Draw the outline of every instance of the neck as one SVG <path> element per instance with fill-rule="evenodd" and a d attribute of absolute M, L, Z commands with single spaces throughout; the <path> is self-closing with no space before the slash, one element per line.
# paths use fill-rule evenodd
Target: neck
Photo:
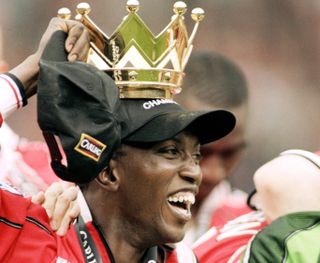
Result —
<path fill-rule="evenodd" d="M 94 220 L 99 226 L 102 233 L 113 255 L 115 262 L 128 263 L 137 263 L 142 262 L 143 257 L 150 245 L 150 243 L 143 240 L 142 233 L 132 226 L 132 223 L 120 216 L 119 208 L 116 204 L 116 200 L 113 200 L 112 197 L 100 196 L 99 190 L 94 191 L 89 191 L 84 194 L 87 203 L 90 208 L 91 213 Z M 107 201 L 101 202 L 101 200 L 109 200 Z"/>

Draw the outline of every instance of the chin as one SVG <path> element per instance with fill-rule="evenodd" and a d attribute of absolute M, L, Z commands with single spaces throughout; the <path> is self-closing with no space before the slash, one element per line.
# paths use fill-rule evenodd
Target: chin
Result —
<path fill-rule="evenodd" d="M 162 236 L 165 241 L 162 243 L 176 243 L 182 241 L 183 237 L 184 238 L 186 232 L 185 228 L 187 227 L 183 226 L 178 229 L 176 228 L 178 227 L 170 227 L 166 228 L 165 232 L 162 232 L 166 234 Z"/>

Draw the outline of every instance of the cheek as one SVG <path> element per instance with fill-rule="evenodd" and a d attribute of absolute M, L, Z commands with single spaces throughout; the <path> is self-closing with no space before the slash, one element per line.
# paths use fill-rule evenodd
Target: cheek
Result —
<path fill-rule="evenodd" d="M 146 206 L 151 206 L 162 201 L 166 195 L 167 189 L 170 182 L 172 176 L 169 176 L 173 173 L 169 173 L 162 165 L 157 165 L 157 162 L 148 161 L 139 166 L 133 165 L 128 166 L 124 175 L 123 183 L 127 191 L 133 192 L 135 196 L 144 202 Z"/>

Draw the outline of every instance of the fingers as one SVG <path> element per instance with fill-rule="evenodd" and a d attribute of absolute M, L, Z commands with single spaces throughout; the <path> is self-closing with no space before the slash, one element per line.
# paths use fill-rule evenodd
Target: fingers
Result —
<path fill-rule="evenodd" d="M 69 20 L 65 20 L 60 18 L 54 17 L 56 18 L 52 18 L 40 42 L 37 53 L 40 58 L 44 49 L 52 35 L 56 31 L 61 30 L 69 34 L 68 35 L 65 44 L 65 50 L 69 53 L 68 58 L 69 61 L 81 60 L 85 60 L 89 49 L 90 41 L 90 35 L 88 31 L 84 26 L 84 25 L 77 21 Z"/>
<path fill-rule="evenodd" d="M 56 232 L 58 235 L 63 236 L 67 233 L 68 230 L 70 225 L 79 214 L 80 212 L 80 208 L 77 202 L 78 201 L 75 201 L 71 202 L 67 212 L 63 218 L 59 227 Z"/>
<path fill-rule="evenodd" d="M 40 192 L 33 196 L 32 195 L 31 201 L 35 204 L 42 205 L 45 200 L 45 195 L 43 191 L 40 191 Z"/>
<path fill-rule="evenodd" d="M 56 202 L 58 198 L 63 192 L 63 188 L 62 184 L 58 183 L 53 183 L 46 191 L 44 195 L 45 199 L 44 203 L 41 205 L 45 208 L 48 215 L 50 219 L 51 219 L 54 213 Z"/>
<path fill-rule="evenodd" d="M 68 59 L 69 61 L 73 61 L 77 60 L 84 61 L 86 58 L 89 50 L 90 44 L 90 35 L 89 33 L 82 24 L 78 23 L 74 24 L 73 23 L 68 25 L 72 27 L 69 30 L 68 36 L 65 43 L 65 47 L 67 51 L 68 53 L 69 51 Z M 75 22 L 73 21 L 65 21 L 68 22 Z"/>
<path fill-rule="evenodd" d="M 78 188 L 74 186 L 72 186 L 68 188 L 62 193 L 57 197 L 53 214 L 52 213 L 51 224 L 53 230 L 58 230 L 61 225 L 62 225 L 62 229 L 68 229 L 69 224 L 71 223 L 74 218 L 78 216 L 79 213 L 74 215 L 74 211 L 73 211 L 75 205 L 77 205 L 76 202 L 78 192 Z"/>

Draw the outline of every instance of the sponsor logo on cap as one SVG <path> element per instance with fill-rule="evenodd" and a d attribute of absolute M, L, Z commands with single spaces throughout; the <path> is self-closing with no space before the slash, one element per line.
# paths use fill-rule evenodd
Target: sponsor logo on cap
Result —
<path fill-rule="evenodd" d="M 178 104 L 178 103 L 172 100 L 168 99 L 157 99 L 155 100 L 151 100 L 144 103 L 143 104 L 143 108 L 147 110 L 148 110 L 154 107 L 164 104 Z"/>
<path fill-rule="evenodd" d="M 81 137 L 78 143 L 74 149 L 78 152 L 85 156 L 90 158 L 98 162 L 101 156 L 101 155 L 106 148 L 106 145 L 102 143 L 96 139 L 82 132 Z"/>

